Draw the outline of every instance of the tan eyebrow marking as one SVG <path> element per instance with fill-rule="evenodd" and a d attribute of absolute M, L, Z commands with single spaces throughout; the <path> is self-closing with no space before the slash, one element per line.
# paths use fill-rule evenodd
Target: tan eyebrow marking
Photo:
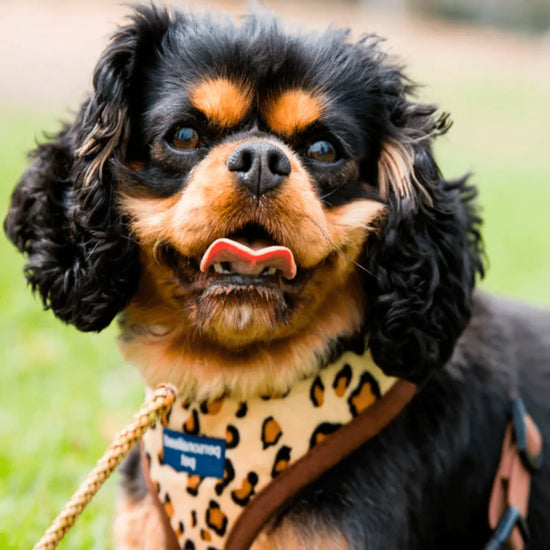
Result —
<path fill-rule="evenodd" d="M 309 126 L 320 118 L 323 113 L 325 101 L 322 97 L 314 92 L 300 89 L 293 89 L 284 92 L 277 97 L 268 101 L 263 113 L 270 130 L 287 137 L 291 135 L 304 130 Z"/>
<path fill-rule="evenodd" d="M 243 83 L 236 83 L 226 78 L 213 78 L 215 79 L 204 80 L 195 85 L 192 90 L 190 96 L 190 100 L 194 107 L 201 111 L 214 123 L 222 127 L 229 127 L 234 126 L 241 122 L 250 109 L 252 101 L 252 91 L 250 87 Z"/>

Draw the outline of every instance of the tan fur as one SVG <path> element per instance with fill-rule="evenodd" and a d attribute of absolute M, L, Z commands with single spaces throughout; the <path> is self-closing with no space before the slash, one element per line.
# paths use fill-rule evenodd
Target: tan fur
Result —
<path fill-rule="evenodd" d="M 190 101 L 196 108 L 203 112 L 209 120 L 220 127 L 227 128 L 235 126 L 239 124 L 250 110 L 252 98 L 252 90 L 245 84 L 237 83 L 225 78 L 215 78 L 202 81 L 193 87 L 190 94 Z"/>
<path fill-rule="evenodd" d="M 88 186 L 96 175 L 101 179 L 103 172 L 103 167 L 105 163 L 111 156 L 113 152 L 121 143 L 127 139 L 129 125 L 127 117 L 127 109 L 124 107 L 113 113 L 109 110 L 103 114 L 109 123 L 108 125 L 104 120 L 102 125 L 96 124 L 82 145 L 77 149 L 75 153 L 77 157 L 96 156 L 91 159 L 84 175 L 84 186 Z"/>
<path fill-rule="evenodd" d="M 325 100 L 317 93 L 299 89 L 292 89 L 284 92 L 280 95 L 267 102 L 263 109 L 263 114 L 270 129 L 280 135 L 287 137 L 304 130 L 320 118 L 323 112 L 323 107 Z"/>
<path fill-rule="evenodd" d="M 391 189 L 397 196 L 410 198 L 415 196 L 417 192 L 421 192 L 429 199 L 429 195 L 415 175 L 414 168 L 414 151 L 412 145 L 395 141 L 383 143 L 378 163 L 379 169 L 379 184 L 382 195 L 387 197 Z"/>
<path fill-rule="evenodd" d="M 182 292 L 171 270 L 149 258 L 144 264 L 144 272 L 138 293 L 126 311 L 124 325 L 130 329 L 120 345 L 125 358 L 139 367 L 150 386 L 169 379 L 193 397 L 198 393 L 201 399 L 222 395 L 226 390 L 244 396 L 260 393 L 283 393 L 301 376 L 313 374 L 317 355 L 324 353 L 328 341 L 339 334 L 351 334 L 361 323 L 364 300 L 353 261 L 358 257 L 365 236 L 371 227 L 366 223 L 358 228 L 356 223 L 362 209 L 365 221 L 373 214 L 372 202 L 363 201 L 331 210 L 327 217 L 331 230 L 338 238 L 334 246 L 338 247 L 332 261 L 319 267 L 304 290 L 306 296 L 304 308 L 297 313 L 291 324 L 277 327 L 267 342 L 260 342 L 236 353 L 221 346 L 201 335 L 186 318 L 180 304 L 171 297 L 171 292 Z M 143 333 L 133 332 L 131 327 L 139 327 Z"/>
<path fill-rule="evenodd" d="M 306 531 L 302 526 L 297 526 L 290 519 L 285 519 L 281 524 L 274 528 L 270 527 L 263 530 L 258 536 L 250 548 L 250 550 L 349 550 L 349 546 L 342 534 L 329 531 L 325 525 L 316 525 Z"/>
<path fill-rule="evenodd" d="M 324 210 L 307 173 L 290 149 L 280 145 L 291 161 L 292 171 L 277 194 L 258 203 L 244 191 L 226 167 L 225 160 L 241 142 L 218 146 L 196 167 L 190 181 L 180 193 L 165 199 L 150 198 L 126 193 L 121 196 L 122 209 L 130 215 L 132 229 L 142 246 L 150 246 L 154 249 L 158 244 L 168 242 L 183 255 L 199 259 L 207 248 L 215 239 L 220 238 L 250 222 L 261 223 L 272 233 L 278 243 L 291 249 L 298 264 L 303 268 L 314 267 L 327 257 L 331 251 L 346 248 L 349 240 L 361 246 L 366 233 L 381 215 L 383 208 L 379 203 L 367 200 L 358 200 L 340 207 Z"/>
<path fill-rule="evenodd" d="M 126 496 L 121 494 L 118 499 L 113 529 L 114 546 L 115 550 L 160 550 L 168 547 L 164 525 L 158 509 L 154 504 L 150 494 L 141 500 L 135 501 Z"/>
<path fill-rule="evenodd" d="M 155 323 L 156 319 L 149 319 L 149 313 L 163 315 L 162 305 L 148 309 L 132 303 L 126 313 L 129 325 L 135 324 L 144 332 L 135 336 L 124 337 L 120 342 L 121 351 L 125 359 L 139 368 L 146 383 L 152 387 L 168 380 L 175 384 L 185 397 L 203 400 L 218 397 L 227 392 L 245 399 L 252 395 L 285 393 L 292 384 L 302 377 L 313 375 L 317 369 L 317 356 L 326 353 L 326 346 L 331 337 L 341 334 L 351 334 L 361 325 L 364 300 L 357 278 L 352 277 L 346 290 L 321 296 L 318 313 L 304 311 L 301 324 L 310 326 L 295 334 L 258 345 L 252 345 L 246 350 L 238 354 L 223 348 L 197 334 L 193 329 L 182 322 L 178 325 L 174 319 L 166 329 L 166 334 L 155 335 L 154 330 L 161 332 L 160 325 L 151 327 L 151 332 L 147 332 L 150 322 Z M 279 332 L 291 332 L 290 328 L 282 327 Z"/>
<path fill-rule="evenodd" d="M 139 501 L 134 501 L 121 495 L 117 504 L 117 509 L 113 526 L 114 550 L 160 550 L 168 547 L 165 526 L 160 517 L 158 508 L 154 504 L 150 495 Z M 325 526 L 317 525 L 306 530 L 301 526 L 297 526 L 290 519 L 285 519 L 280 525 L 267 527 L 260 533 L 252 545 L 250 550 L 349 550 L 349 546 L 343 536 L 339 533 L 330 532 Z M 215 517 L 219 522 L 223 518 Z"/>

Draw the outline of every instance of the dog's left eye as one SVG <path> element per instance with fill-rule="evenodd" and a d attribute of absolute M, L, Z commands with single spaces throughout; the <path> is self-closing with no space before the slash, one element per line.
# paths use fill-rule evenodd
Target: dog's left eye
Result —
<path fill-rule="evenodd" d="M 183 127 L 175 130 L 168 140 L 171 146 L 179 150 L 184 150 L 189 151 L 197 148 L 200 144 L 200 139 L 198 134 L 196 130 L 192 128 L 188 127 Z"/>
<path fill-rule="evenodd" d="M 336 150 L 332 143 L 328 141 L 324 140 L 320 140 L 313 143 L 307 148 L 306 153 L 307 156 L 318 162 L 327 163 L 334 163 L 337 159 L 337 155 Z"/>

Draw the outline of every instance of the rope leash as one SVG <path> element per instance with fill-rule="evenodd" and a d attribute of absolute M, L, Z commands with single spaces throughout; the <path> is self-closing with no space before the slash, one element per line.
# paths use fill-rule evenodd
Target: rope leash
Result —
<path fill-rule="evenodd" d="M 40 540 L 33 548 L 33 550 L 54 550 L 84 510 L 93 497 L 115 469 L 139 440 L 146 430 L 155 425 L 158 420 L 168 413 L 177 395 L 176 389 L 171 384 L 162 384 L 156 388 L 154 392 L 142 405 L 139 411 L 134 415 L 130 424 L 117 434 L 114 440 L 78 489 L 56 518 Z"/>

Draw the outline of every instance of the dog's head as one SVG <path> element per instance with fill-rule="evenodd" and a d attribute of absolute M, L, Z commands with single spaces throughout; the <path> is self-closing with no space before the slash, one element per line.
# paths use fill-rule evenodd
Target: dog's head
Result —
<path fill-rule="evenodd" d="M 104 52 L 95 71 L 93 92 L 72 124 L 34 152 L 34 161 L 16 188 L 5 226 L 10 239 L 27 255 L 26 277 L 58 317 L 84 331 L 104 329 L 120 311 L 126 341 L 164 342 L 164 352 L 176 356 L 185 350 L 230 361 L 265 361 L 281 349 L 291 349 L 299 362 L 325 354 L 341 339 L 368 335 L 374 359 L 387 373 L 418 380 L 446 361 L 468 318 L 475 272 L 481 270 L 478 219 L 470 202 L 475 193 L 464 181 L 448 182 L 442 178 L 430 152 L 432 138 L 447 129 L 447 117 L 436 115 L 434 107 L 410 101 L 411 84 L 383 54 L 373 36 L 353 44 L 345 31 L 329 31 L 321 35 L 287 36 L 274 19 L 252 16 L 237 27 L 230 22 L 139 7 L 128 25 L 119 29 Z"/>

